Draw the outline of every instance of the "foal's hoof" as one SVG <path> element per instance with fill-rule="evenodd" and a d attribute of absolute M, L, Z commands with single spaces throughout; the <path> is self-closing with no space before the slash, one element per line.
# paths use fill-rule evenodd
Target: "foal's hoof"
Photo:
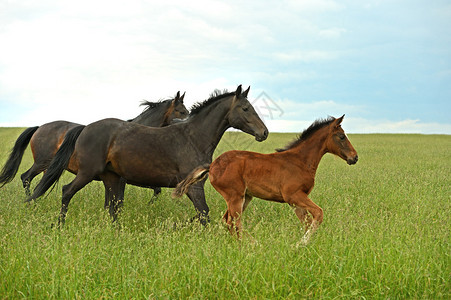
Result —
<path fill-rule="evenodd" d="M 309 239 L 304 237 L 303 237 L 296 245 L 297 248 L 302 247 L 306 247 L 308 245 L 309 241 Z"/>

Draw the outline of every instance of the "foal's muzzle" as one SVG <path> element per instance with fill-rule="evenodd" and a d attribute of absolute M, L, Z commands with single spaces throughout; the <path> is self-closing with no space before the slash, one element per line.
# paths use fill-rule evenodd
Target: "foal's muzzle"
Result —
<path fill-rule="evenodd" d="M 358 155 L 353 156 L 355 157 L 351 157 L 347 159 L 347 161 L 348 165 L 352 165 L 357 163 L 358 159 Z"/>

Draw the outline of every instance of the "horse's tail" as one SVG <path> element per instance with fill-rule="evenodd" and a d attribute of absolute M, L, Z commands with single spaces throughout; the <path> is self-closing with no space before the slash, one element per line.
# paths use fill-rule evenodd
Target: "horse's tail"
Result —
<path fill-rule="evenodd" d="M 10 153 L 9 157 L 4 166 L 0 174 L 0 187 L 2 187 L 7 183 L 11 182 L 15 176 L 19 168 L 24 153 L 33 135 L 40 126 L 35 127 L 30 127 L 23 131 L 17 139 L 13 148 Z"/>
<path fill-rule="evenodd" d="M 173 197 L 180 197 L 187 192 L 190 186 L 202 180 L 207 176 L 209 172 L 210 164 L 205 164 L 196 168 L 183 180 L 179 183 L 177 185 L 175 189 L 172 194 Z"/>
<path fill-rule="evenodd" d="M 41 196 L 51 187 L 55 185 L 68 165 L 71 157 L 74 151 L 76 142 L 83 129 L 87 126 L 83 125 L 80 125 L 69 130 L 66 134 L 64 140 L 51 162 L 45 174 L 40 181 L 34 190 L 33 193 L 26 201 L 30 201 L 36 199 Z"/>

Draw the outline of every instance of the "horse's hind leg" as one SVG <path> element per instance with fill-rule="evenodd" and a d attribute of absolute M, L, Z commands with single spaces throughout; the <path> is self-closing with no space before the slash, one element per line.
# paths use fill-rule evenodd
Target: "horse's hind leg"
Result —
<path fill-rule="evenodd" d="M 243 211 L 244 204 L 245 202 L 244 197 L 238 195 L 236 196 L 230 196 L 226 198 L 227 206 L 227 211 L 224 217 L 227 224 L 231 233 L 232 234 L 236 233 L 239 239 L 242 228 L 241 222 L 241 218 Z"/>
<path fill-rule="evenodd" d="M 77 192 L 90 182 L 92 181 L 92 177 L 88 177 L 84 176 L 79 173 L 73 181 L 67 185 L 63 186 L 62 191 L 63 189 L 62 204 L 61 209 L 59 217 L 59 225 L 64 224 L 65 222 L 65 218 L 68 210 L 68 206 L 72 198 L 75 194 Z"/>
<path fill-rule="evenodd" d="M 108 172 L 101 175 L 100 177 L 104 184 L 105 190 L 105 208 L 109 206 L 109 213 L 113 220 L 113 222 L 117 220 L 117 215 L 119 211 L 123 204 L 125 186 L 127 181 L 116 174 L 111 172 Z"/>
<path fill-rule="evenodd" d="M 196 219 L 197 217 L 202 225 L 206 225 L 209 221 L 209 208 L 207 204 L 205 199 L 204 186 L 205 180 L 203 180 L 203 181 L 193 185 L 188 189 L 187 195 L 192 202 L 195 207 L 197 214 Z"/>
<path fill-rule="evenodd" d="M 233 234 L 234 232 L 232 227 L 231 226 L 235 225 L 237 233 L 242 229 L 241 221 L 241 217 L 244 212 L 244 211 L 252 199 L 253 198 L 250 194 L 245 194 L 244 198 L 244 202 L 242 202 L 242 207 L 240 212 L 239 204 L 238 202 L 238 206 L 234 209 L 232 206 L 231 210 L 232 212 L 236 211 L 239 213 L 232 214 L 229 215 L 229 207 L 223 217 L 224 222 L 228 224 L 231 233 Z M 230 216 L 231 219 L 229 221 L 229 216 Z"/>
<path fill-rule="evenodd" d="M 122 178 L 120 178 L 120 187 L 119 191 L 122 190 L 122 194 L 119 195 L 113 194 L 113 185 L 117 184 L 116 180 L 118 178 L 110 179 L 116 176 L 110 175 L 104 175 L 102 180 L 104 184 L 105 190 L 105 199 L 104 208 L 106 209 L 111 207 L 111 205 L 116 205 L 112 202 L 113 198 L 117 200 L 115 201 L 120 201 L 122 202 L 118 204 L 121 205 L 124 198 L 124 192 L 126 183 L 126 179 Z"/>
<path fill-rule="evenodd" d="M 45 171 L 48 166 L 49 165 L 38 164 L 35 162 L 30 169 L 29 169 L 21 175 L 21 180 L 23 184 L 23 186 L 25 190 L 26 195 L 29 196 L 31 195 L 30 189 L 31 181 L 40 173 L 44 171 Z"/>
<path fill-rule="evenodd" d="M 250 202 L 252 200 L 253 196 L 246 193 L 244 199 L 244 201 L 242 210 L 244 213 L 244 211 Z"/>

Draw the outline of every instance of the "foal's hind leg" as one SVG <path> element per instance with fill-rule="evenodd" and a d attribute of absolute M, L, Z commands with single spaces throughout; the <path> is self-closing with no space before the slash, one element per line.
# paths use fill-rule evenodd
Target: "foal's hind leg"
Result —
<path fill-rule="evenodd" d="M 241 218 L 245 201 L 243 196 L 235 195 L 233 196 L 229 196 L 225 198 L 227 203 L 227 211 L 223 217 L 229 228 L 231 234 L 237 233 L 237 237 L 240 237 L 240 233 L 242 229 Z"/>

